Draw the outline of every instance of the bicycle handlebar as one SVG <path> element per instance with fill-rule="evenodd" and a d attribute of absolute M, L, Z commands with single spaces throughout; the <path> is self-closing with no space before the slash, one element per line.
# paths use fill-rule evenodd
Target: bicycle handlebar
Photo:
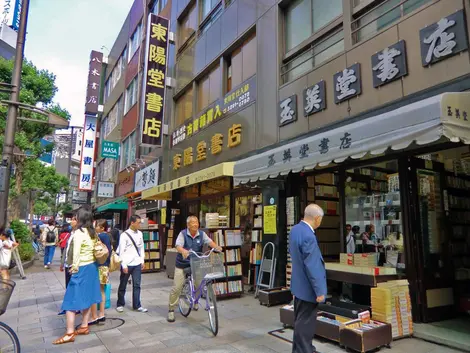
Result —
<path fill-rule="evenodd" d="M 211 250 L 205 253 L 198 253 L 192 250 L 189 250 L 189 253 L 194 255 L 199 258 L 206 258 L 210 256 L 212 252 L 221 253 L 214 248 L 211 249 Z M 200 254 L 202 255 L 199 255 Z"/>

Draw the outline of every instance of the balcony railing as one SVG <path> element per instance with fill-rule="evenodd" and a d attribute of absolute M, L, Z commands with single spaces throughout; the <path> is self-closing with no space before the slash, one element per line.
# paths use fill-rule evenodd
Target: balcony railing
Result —
<path fill-rule="evenodd" d="M 342 26 L 336 30 L 331 32 L 308 46 L 304 51 L 292 58 L 285 61 L 281 68 L 281 74 L 282 82 L 286 83 L 313 69 L 334 56 L 344 51 L 344 36 Z"/>
<path fill-rule="evenodd" d="M 351 23 L 352 35 L 353 43 L 357 43 L 366 39 L 372 36 L 383 29 L 391 25 L 400 19 L 400 18 L 409 14 L 425 4 L 434 1 L 440 1 L 438 0 L 385 0 L 381 1 L 373 0 L 353 0 L 354 12 L 354 18 Z"/>

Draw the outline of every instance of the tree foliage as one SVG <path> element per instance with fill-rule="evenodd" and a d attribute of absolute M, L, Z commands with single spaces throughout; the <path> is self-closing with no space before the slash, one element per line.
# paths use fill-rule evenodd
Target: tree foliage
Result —
<path fill-rule="evenodd" d="M 51 205 L 50 198 L 54 199 L 60 191 L 67 188 L 69 184 L 68 178 L 58 175 L 54 168 L 44 166 L 37 158 L 47 152 L 51 152 L 53 145 L 45 146 L 41 145 L 41 139 L 53 133 L 53 129 L 48 124 L 19 120 L 15 137 L 15 154 L 13 161 L 16 167 L 16 175 L 12 177 L 10 197 L 11 207 L 10 218 L 16 218 L 19 214 L 19 205 L 17 201 L 18 195 L 26 193 L 33 189 L 39 190 L 39 200 Z M 55 83 L 56 76 L 47 70 L 39 69 L 26 59 L 23 64 L 20 93 L 20 102 L 45 109 L 70 120 L 70 113 L 58 104 L 53 104 L 53 99 L 58 89 Z M 0 58 L 0 82 L 11 82 L 13 67 L 13 61 Z M 2 148 L 5 132 L 7 107 L 0 106 L 0 148 Z M 23 109 L 19 111 L 19 116 L 45 121 L 47 117 Z M 9 99 L 8 93 L 0 93 L 0 99 Z"/>

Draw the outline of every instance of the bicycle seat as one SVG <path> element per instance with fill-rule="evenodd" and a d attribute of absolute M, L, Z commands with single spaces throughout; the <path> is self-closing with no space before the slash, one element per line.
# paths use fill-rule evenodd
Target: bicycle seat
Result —
<path fill-rule="evenodd" d="M 189 266 L 188 268 L 184 268 L 183 270 L 185 278 L 187 278 L 191 276 L 191 269 Z"/>

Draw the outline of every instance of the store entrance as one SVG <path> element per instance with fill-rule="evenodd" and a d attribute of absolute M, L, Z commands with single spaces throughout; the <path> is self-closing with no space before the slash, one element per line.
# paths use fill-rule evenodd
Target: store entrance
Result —
<path fill-rule="evenodd" d="M 415 321 L 424 323 L 415 325 L 415 335 L 425 339 L 448 344 L 461 349 L 470 341 L 470 228 L 470 159 L 465 160 L 470 156 L 468 147 L 461 147 L 408 159 L 410 190 L 410 223 L 412 238 L 412 263 L 416 273 L 416 288 L 418 292 L 418 302 L 413 309 Z"/>

